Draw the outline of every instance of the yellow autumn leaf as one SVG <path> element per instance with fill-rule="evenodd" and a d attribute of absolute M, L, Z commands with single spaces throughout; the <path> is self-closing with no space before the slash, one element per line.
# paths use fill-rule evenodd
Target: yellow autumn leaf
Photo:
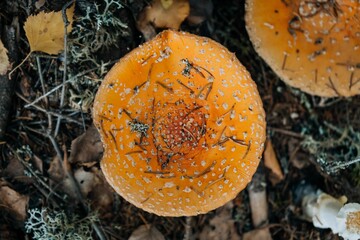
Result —
<path fill-rule="evenodd" d="M 10 64 L 9 59 L 7 54 L 7 50 L 4 46 L 1 40 L 0 41 L 0 75 L 4 75 L 9 69 L 10 68 Z"/>
<path fill-rule="evenodd" d="M 36 15 L 28 17 L 24 25 L 24 29 L 29 42 L 31 52 L 38 51 L 44 52 L 50 54 L 57 54 L 64 49 L 64 29 L 65 25 L 62 16 L 62 11 L 56 12 L 48 12 L 50 13 L 41 12 Z M 66 12 L 69 23 L 67 31 L 70 32 L 72 28 L 73 17 L 75 5 L 66 10 Z"/>

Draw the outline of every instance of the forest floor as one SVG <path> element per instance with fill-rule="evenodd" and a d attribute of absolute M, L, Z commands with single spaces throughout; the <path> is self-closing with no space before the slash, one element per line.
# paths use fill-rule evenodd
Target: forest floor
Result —
<path fill-rule="evenodd" d="M 183 239 L 186 232 L 190 234 L 189 239 L 242 239 L 247 235 L 248 239 L 259 239 L 255 235 L 248 190 L 244 190 L 230 203 L 207 214 L 186 218 L 161 217 L 143 211 L 130 204 L 119 196 L 104 182 L 99 163 L 102 152 L 102 145 L 97 132 L 92 126 L 91 110 L 94 97 L 104 75 L 118 59 L 145 41 L 138 27 L 137 17 L 147 4 L 145 0 L 122 1 L 76 0 L 73 29 L 67 36 L 68 52 L 52 55 L 34 51 L 26 61 L 11 74 L 10 80 L 1 75 L 2 100 L 0 126 L 6 125 L 6 131 L 1 133 L 0 146 L 0 239 L 48 239 L 52 236 L 60 236 L 65 239 L 111 239 L 145 239 L 151 235 L 156 239 Z M 261 162 L 258 172 L 265 186 L 268 218 L 260 228 L 269 230 L 273 239 L 341 239 L 327 229 L 319 229 L 303 219 L 300 205 L 299 186 L 309 184 L 335 197 L 346 196 L 349 202 L 360 202 L 360 163 L 341 167 L 360 156 L 360 97 L 326 99 L 309 95 L 284 84 L 258 55 L 253 48 L 246 31 L 244 17 L 244 1 L 239 0 L 211 1 L 201 0 L 197 8 L 202 14 L 202 23 L 193 25 L 186 20 L 181 24 L 181 30 L 208 37 L 222 44 L 235 54 L 249 72 L 256 83 L 264 105 L 267 124 L 267 151 L 276 153 L 270 156 L 271 165 Z M 48 1 L 2 0 L 0 4 L 0 21 L 1 39 L 8 50 L 13 69 L 29 54 L 30 48 L 23 26 L 28 16 L 41 12 L 60 11 L 67 2 L 62 0 Z"/>

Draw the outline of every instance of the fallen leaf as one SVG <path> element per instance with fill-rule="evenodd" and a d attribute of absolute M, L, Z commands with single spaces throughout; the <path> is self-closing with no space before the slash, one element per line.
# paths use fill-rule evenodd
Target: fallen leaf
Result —
<path fill-rule="evenodd" d="M 85 164 L 83 163 L 97 162 L 99 161 L 103 152 L 103 145 L 99 134 L 97 129 L 92 125 L 81 135 L 72 141 L 71 150 L 71 154 L 69 158 L 69 163 Z"/>
<path fill-rule="evenodd" d="M 284 179 L 284 175 L 283 174 L 278 160 L 272 144 L 269 138 L 267 140 L 264 152 L 264 164 L 267 168 L 271 170 L 269 177 L 269 179 L 273 186 L 277 184 L 283 180 Z"/>
<path fill-rule="evenodd" d="M 50 185 L 54 191 L 59 192 L 65 193 L 66 194 L 76 203 L 78 200 L 76 189 L 74 189 L 73 183 L 71 179 L 66 175 L 65 169 L 69 169 L 70 167 L 68 161 L 62 161 L 56 156 L 51 160 L 50 164 L 50 168 L 49 166 L 48 172 L 50 179 Z"/>
<path fill-rule="evenodd" d="M 89 199 L 91 203 L 92 209 L 97 211 L 108 216 L 111 212 L 112 206 L 114 199 L 114 191 L 106 181 L 104 176 L 98 167 L 93 167 L 87 171 L 83 168 L 76 169 L 74 173 L 74 176 L 78 183 L 83 196 L 85 198 Z"/>
<path fill-rule="evenodd" d="M 24 74 L 24 76 L 22 76 L 20 81 L 19 86 L 21 92 L 23 96 L 28 97 L 30 97 L 33 93 L 32 86 L 30 80 L 28 76 Z"/>
<path fill-rule="evenodd" d="M 302 169 L 308 167 L 311 163 L 311 161 L 309 161 L 309 154 L 305 153 L 302 149 L 301 146 L 301 141 L 298 139 L 292 138 L 288 141 L 287 145 L 289 157 L 289 161 L 295 168 Z"/>
<path fill-rule="evenodd" d="M 215 216 L 215 217 L 210 220 L 209 225 L 206 225 L 201 232 L 198 239 L 203 240 L 215 239 L 220 240 L 237 240 L 241 239 L 236 230 L 235 223 L 234 225 L 234 220 L 232 218 L 232 213 L 233 203 L 229 202 L 221 208 L 220 208 Z"/>
<path fill-rule="evenodd" d="M 57 54 L 64 49 L 64 31 L 65 25 L 62 16 L 62 11 L 56 12 L 48 12 L 50 13 L 41 12 L 34 16 L 29 16 L 26 21 L 24 25 L 24 29 L 29 42 L 30 48 L 30 52 L 39 51 L 44 52 L 50 54 Z M 69 23 L 67 31 L 71 33 L 75 5 L 74 5 L 68 9 L 67 9 L 66 13 Z"/>
<path fill-rule="evenodd" d="M 3 176 L 17 181 L 23 183 L 29 184 L 34 182 L 34 179 L 30 177 L 25 175 L 25 169 L 23 165 L 17 158 L 13 157 L 12 156 L 9 160 L 9 162 L 3 172 Z"/>
<path fill-rule="evenodd" d="M 57 182 L 58 182 L 62 181 L 65 177 L 65 174 L 64 169 L 60 160 L 58 156 L 56 156 L 51 160 L 49 170 L 48 168 L 48 173 L 51 179 Z"/>
<path fill-rule="evenodd" d="M 243 238 L 243 240 L 272 240 L 272 238 L 270 232 L 268 228 L 260 228 L 262 229 L 257 229 L 244 233 Z"/>
<path fill-rule="evenodd" d="M 10 212 L 11 214 L 15 219 L 15 220 L 24 221 L 26 218 L 27 209 L 29 200 L 29 196 L 19 194 L 19 193 L 9 187 L 5 185 L 3 185 L 7 183 L 0 182 L 0 209 L 2 208 L 6 211 Z"/>
<path fill-rule="evenodd" d="M 92 190 L 89 194 L 88 197 L 91 201 L 92 209 L 93 209 L 102 214 L 108 216 L 114 213 L 112 210 L 113 206 L 114 198 L 114 192 L 110 186 L 106 181 L 104 181 L 100 184 L 98 184 L 94 186 Z"/>
<path fill-rule="evenodd" d="M 159 230 L 154 226 L 150 224 L 151 225 L 142 225 L 135 230 L 131 235 L 129 238 L 129 240 L 165 240 L 165 238 Z"/>
<path fill-rule="evenodd" d="M 189 14 L 190 10 L 189 0 L 175 0 L 177 1 L 169 0 L 153 0 L 150 6 L 145 7 L 143 11 L 139 15 L 137 23 L 138 28 L 143 34 L 145 39 L 148 40 L 152 38 L 156 35 L 155 28 L 168 28 L 178 30 L 181 24 Z"/>
<path fill-rule="evenodd" d="M 0 41 L 0 75 L 5 75 L 6 73 L 10 68 L 10 64 L 7 53 L 7 49 L 4 46 L 1 40 Z"/>

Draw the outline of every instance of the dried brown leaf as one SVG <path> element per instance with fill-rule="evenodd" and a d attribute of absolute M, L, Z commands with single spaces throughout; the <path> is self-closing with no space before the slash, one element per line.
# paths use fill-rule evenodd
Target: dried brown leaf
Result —
<path fill-rule="evenodd" d="M 48 12 L 50 13 L 41 12 L 34 16 L 29 16 L 26 21 L 24 25 L 24 29 L 29 42 L 31 52 L 37 51 L 41 51 L 50 54 L 57 54 L 64 49 L 64 31 L 65 25 L 62 16 L 62 11 L 56 12 Z M 67 31 L 71 33 L 75 5 L 67 9 L 66 13 L 68 20 L 70 23 Z"/>
<path fill-rule="evenodd" d="M 56 156 L 51 160 L 49 170 L 48 168 L 48 173 L 51 179 L 57 182 L 61 182 L 65 177 L 66 176 L 61 161 L 58 157 L 59 156 Z"/>
<path fill-rule="evenodd" d="M 29 200 L 29 196 L 19 194 L 19 193 L 7 186 L 2 184 L 0 184 L 0 210 L 2 207 L 6 211 L 10 212 L 14 219 L 21 221 L 24 221 L 26 218 L 26 214 Z"/>
<path fill-rule="evenodd" d="M 0 75 L 5 75 L 6 73 L 10 68 L 10 64 L 9 59 L 7 54 L 7 50 L 4 46 L 1 40 L 0 41 Z"/>
<path fill-rule="evenodd" d="M 272 144 L 270 140 L 268 139 L 266 143 L 266 146 L 264 152 L 264 163 L 267 168 L 271 170 L 269 177 L 270 182 L 274 185 L 278 184 L 280 182 L 284 179 L 284 175 L 283 174 L 278 160 Z"/>
<path fill-rule="evenodd" d="M 89 194 L 88 198 L 91 200 L 92 209 L 93 209 L 100 213 L 108 216 L 112 214 L 112 210 L 114 199 L 114 192 L 110 186 L 105 182 L 102 183 L 104 184 L 97 184 L 92 190 Z"/>
<path fill-rule="evenodd" d="M 159 230 L 154 226 L 150 224 L 151 225 L 142 225 L 135 230 L 131 235 L 129 239 L 130 240 L 165 240 L 165 238 Z"/>
<path fill-rule="evenodd" d="M 309 156 L 307 153 L 303 152 L 301 147 L 301 143 L 299 139 L 291 138 L 287 143 L 288 153 L 290 157 L 289 162 L 296 168 L 301 169 L 305 168 L 309 166 L 311 161 L 309 161 Z"/>
<path fill-rule="evenodd" d="M 69 169 L 71 167 L 70 166 L 67 161 L 63 161 L 63 163 L 56 155 L 52 160 L 49 167 L 48 172 L 50 179 L 50 184 L 54 191 L 58 192 L 62 192 L 68 195 L 72 200 L 77 201 L 78 199 L 76 189 L 74 189 L 73 183 L 71 179 L 68 178 L 65 169 Z"/>
<path fill-rule="evenodd" d="M 260 228 L 262 229 L 257 229 L 247 232 L 243 235 L 243 240 L 272 240 L 272 238 L 270 232 L 268 228 Z"/>
<path fill-rule="evenodd" d="M 142 32 L 146 40 L 153 38 L 156 34 L 154 27 L 155 28 L 168 28 L 178 30 L 181 24 L 189 14 L 190 10 L 189 0 L 179 0 L 175 1 L 169 0 L 153 0 L 150 6 L 145 7 L 143 11 L 139 15 L 137 23 L 138 29 Z"/>
<path fill-rule="evenodd" d="M 234 221 L 232 218 L 232 213 L 233 203 L 229 202 L 220 209 L 218 211 L 216 216 L 210 220 L 209 225 L 206 225 L 203 229 L 199 236 L 199 239 L 202 240 L 214 239 L 221 240 L 237 240 L 241 239 L 236 230 L 235 226 Z"/>
<path fill-rule="evenodd" d="M 34 181 L 34 179 L 30 177 L 25 175 L 25 169 L 23 165 L 17 158 L 13 157 L 11 157 L 8 164 L 4 170 L 3 172 L 3 176 L 10 178 L 19 182 L 26 183 L 33 183 Z"/>
<path fill-rule="evenodd" d="M 85 164 L 83 163 L 97 162 L 99 161 L 103 152 L 103 145 L 101 141 L 100 136 L 97 129 L 93 125 L 87 129 L 84 134 L 81 135 L 72 141 L 71 150 L 71 154 L 69 160 L 70 163 Z"/>

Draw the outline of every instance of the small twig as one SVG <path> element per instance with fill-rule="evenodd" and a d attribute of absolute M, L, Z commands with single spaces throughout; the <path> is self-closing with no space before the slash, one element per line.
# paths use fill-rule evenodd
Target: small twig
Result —
<path fill-rule="evenodd" d="M 305 137 L 300 133 L 293 132 L 285 129 L 283 129 L 271 127 L 267 127 L 269 130 L 279 133 L 290 136 L 297 138 L 303 139 Z"/>
<path fill-rule="evenodd" d="M 41 85 L 43 94 L 47 93 L 46 92 L 44 80 L 41 67 L 40 58 L 39 56 L 36 56 L 37 67 L 38 69 L 38 73 Z M 48 129 L 50 133 L 52 129 L 52 118 L 50 114 L 47 114 L 48 118 Z M 45 103 L 47 107 L 49 106 L 48 102 L 48 98 L 45 98 Z"/>
<path fill-rule="evenodd" d="M 66 13 L 67 8 L 72 4 L 74 0 L 72 0 L 65 4 L 62 9 L 62 15 L 64 23 L 64 60 L 63 83 L 62 89 L 61 93 L 60 104 L 59 108 L 62 109 L 64 105 L 65 99 L 65 94 L 66 88 L 64 83 L 66 82 L 67 74 L 67 59 L 68 61 L 67 52 L 67 43 L 68 33 L 67 28 L 69 24 L 69 22 Z M 61 117 L 58 117 L 54 133 L 54 137 L 56 137 L 58 133 L 60 126 L 61 121 Z"/>
<path fill-rule="evenodd" d="M 185 232 L 183 240 L 189 240 L 191 239 L 192 231 L 191 227 L 192 217 L 188 216 L 187 218 L 186 216 Z"/>
<path fill-rule="evenodd" d="M 8 78 L 11 79 L 11 75 L 20 67 L 27 61 L 30 56 L 31 56 L 32 52 L 29 52 L 27 55 L 19 65 L 18 65 L 8 73 Z"/>
<path fill-rule="evenodd" d="M 28 108 L 31 106 L 32 106 L 48 96 L 59 89 L 63 86 L 69 83 L 70 83 L 75 80 L 79 77 L 91 72 L 92 72 L 100 68 L 101 67 L 96 67 L 82 72 L 72 77 L 61 84 L 55 87 L 51 90 L 45 94 L 36 99 L 32 102 L 30 102 L 23 107 Z"/>
<path fill-rule="evenodd" d="M 76 123 L 80 125 L 82 125 L 82 123 L 76 120 L 65 115 L 60 114 L 55 112 L 49 111 L 48 111 L 44 109 L 39 106 L 32 104 L 31 106 L 38 110 L 47 114 L 49 114 L 56 117 L 60 117 L 65 119 L 70 122 Z M 15 93 L 19 98 L 28 103 L 30 102 L 23 96 L 18 92 L 15 92 Z"/>
<path fill-rule="evenodd" d="M 332 167 L 331 168 L 332 171 L 335 171 L 339 169 L 343 169 L 353 164 L 360 162 L 360 157 L 359 157 L 355 158 L 355 159 L 348 162 L 342 163 Z"/>
<path fill-rule="evenodd" d="M 40 57 L 36 56 L 36 60 L 38 72 L 39 77 L 42 89 L 43 94 L 47 93 L 46 92 L 45 85 L 42 73 L 41 63 L 40 61 Z M 46 97 L 45 100 L 46 104 L 48 104 L 48 100 Z"/>
<path fill-rule="evenodd" d="M 21 156 L 8 144 L 6 144 L 6 145 L 18 160 L 31 174 L 33 176 L 34 176 L 37 181 L 43 186 L 52 194 L 63 201 L 64 201 L 64 198 L 52 190 L 50 186 L 40 178 L 37 174 L 28 164 L 25 160 L 23 160 Z"/>

